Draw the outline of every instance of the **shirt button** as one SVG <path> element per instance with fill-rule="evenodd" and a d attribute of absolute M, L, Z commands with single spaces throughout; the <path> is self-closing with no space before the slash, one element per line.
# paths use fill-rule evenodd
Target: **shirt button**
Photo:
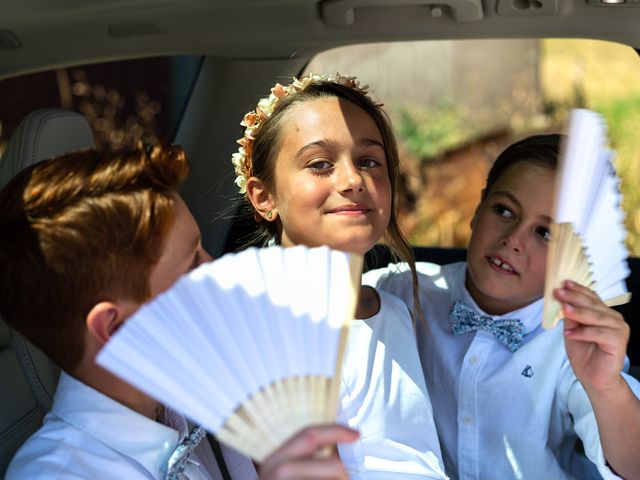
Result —
<path fill-rule="evenodd" d="M 479 358 L 478 357 L 474 355 L 469 358 L 469 362 L 471 365 L 475 365 L 479 362 Z"/>
<path fill-rule="evenodd" d="M 467 415 L 466 414 L 463 418 L 463 422 L 466 424 L 471 424 L 473 422 L 473 418 L 471 416 Z"/>

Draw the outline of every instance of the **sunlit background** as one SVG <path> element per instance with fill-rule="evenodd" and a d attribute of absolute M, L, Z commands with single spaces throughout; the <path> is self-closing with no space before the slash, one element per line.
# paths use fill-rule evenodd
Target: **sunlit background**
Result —
<path fill-rule="evenodd" d="M 630 251 L 636 256 L 640 255 L 640 190 L 634 187 L 640 183 L 640 138 L 635 131 L 640 120 L 640 59 L 632 48 L 598 40 L 480 40 L 371 44 L 337 49 L 318 55 L 308 66 L 306 72 L 356 75 L 371 87 L 371 93 L 385 104 L 399 139 L 404 176 L 401 200 L 401 224 L 414 245 L 445 246 L 466 246 L 470 233 L 469 225 L 488 171 L 496 156 L 510 143 L 530 134 L 563 131 L 569 108 L 586 107 L 602 112 L 608 123 L 611 146 L 617 151 L 616 166 L 622 179 Z M 38 107 L 62 107 L 79 111 L 89 119 L 100 149 L 133 145 L 140 139 L 153 142 L 160 138 L 172 138 L 201 57 L 166 57 L 62 69 L 0 81 L 0 151 L 23 116 Z"/>
<path fill-rule="evenodd" d="M 640 254 L 640 194 L 636 187 L 640 173 L 640 139 L 634 132 L 640 118 L 640 57 L 629 47 L 598 40 L 497 40 L 400 43 L 351 47 L 325 52 L 309 64 L 308 71 L 334 71 L 355 73 L 372 86 L 372 92 L 383 101 L 392 119 L 399 138 L 405 177 L 402 223 L 413 244 L 435 246 L 466 246 L 470 233 L 469 223 L 479 199 L 488 170 L 498 154 L 509 144 L 525 136 L 538 133 L 563 132 L 569 109 L 579 107 L 593 108 L 603 114 L 608 122 L 611 145 L 618 153 L 616 165 L 623 180 L 624 207 L 627 212 L 628 244 L 634 256 Z"/>

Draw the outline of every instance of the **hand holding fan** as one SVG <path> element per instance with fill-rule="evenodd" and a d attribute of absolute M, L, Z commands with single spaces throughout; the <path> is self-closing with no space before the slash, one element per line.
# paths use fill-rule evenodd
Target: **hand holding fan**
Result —
<path fill-rule="evenodd" d="M 312 424 L 334 422 L 337 408 L 341 366 L 349 322 L 354 316 L 360 285 L 362 257 L 324 248 L 299 247 L 286 248 L 247 249 L 240 253 L 227 255 L 214 262 L 202 266 L 182 278 L 173 287 L 144 306 L 116 333 L 99 354 L 98 363 L 144 392 L 185 415 L 216 435 L 223 442 L 260 461 L 298 430 Z"/>
<path fill-rule="evenodd" d="M 624 281 L 630 272 L 626 261 L 628 254 L 625 244 L 624 214 L 621 208 L 620 182 L 611 163 L 613 152 L 606 147 L 606 126 L 601 116 L 588 110 L 574 110 L 571 115 L 568 135 L 563 146 L 556 185 L 554 222 L 551 226 L 551 238 L 548 251 L 544 299 L 543 328 L 553 328 L 561 318 L 561 305 L 553 296 L 553 289 L 561 287 L 564 280 L 572 280 L 593 290 L 609 306 L 627 303 L 631 299 Z"/>

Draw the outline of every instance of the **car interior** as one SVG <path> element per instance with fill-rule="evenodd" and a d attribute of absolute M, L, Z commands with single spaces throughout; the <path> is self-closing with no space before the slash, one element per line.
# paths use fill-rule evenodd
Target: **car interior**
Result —
<path fill-rule="evenodd" d="M 233 172 L 229 161 L 241 132 L 239 122 L 246 111 L 277 81 L 288 82 L 292 75 L 300 75 L 317 54 L 338 47 L 376 42 L 393 42 L 501 39 L 585 38 L 614 42 L 640 49 L 640 4 L 632 0 L 198 0 L 36 1 L 4 0 L 0 20 L 0 83 L 40 72 L 56 72 L 73 66 L 166 56 L 190 56 L 196 60 L 191 81 L 181 87 L 184 94 L 169 135 L 172 141 L 185 147 L 192 164 L 192 172 L 181 193 L 201 227 L 204 246 L 215 258 L 237 247 L 244 226 L 233 223 L 233 210 L 237 196 Z M 15 451 L 35 431 L 51 405 L 59 368 L 0 319 L 0 475 L 3 475 Z M 17 172 L 41 159 L 97 145 L 90 125 L 82 114 L 49 104 L 32 108 L 27 98 L 3 98 L 0 94 L 0 123 L 5 106 L 24 112 L 19 126 L 12 131 L 0 161 L 0 188 Z M 638 377 L 640 369 L 640 330 L 634 321 L 640 314 L 640 259 L 630 257 L 631 274 L 627 281 L 633 301 L 618 308 L 631 325 L 632 333 L 628 351 L 631 373 Z M 464 259 L 465 249 L 415 245 L 416 260 L 443 264 Z M 367 260 L 367 267 L 386 266 L 390 256 L 382 246 Z M 359 71 L 339 72 L 357 75 Z"/>
<path fill-rule="evenodd" d="M 2 380 L 2 407 L 0 415 L 0 464 L 3 473 L 18 447 L 40 426 L 42 418 L 51 407 L 59 373 L 59 369 L 43 353 L 28 342 L 23 336 L 0 321 L 0 373 Z M 95 145 L 89 124 L 80 114 L 59 109 L 42 109 L 29 114 L 14 133 L 2 159 L 2 168 L 0 174 L 2 186 L 14 175 L 21 170 L 41 160 L 74 150 L 90 148 Z"/>

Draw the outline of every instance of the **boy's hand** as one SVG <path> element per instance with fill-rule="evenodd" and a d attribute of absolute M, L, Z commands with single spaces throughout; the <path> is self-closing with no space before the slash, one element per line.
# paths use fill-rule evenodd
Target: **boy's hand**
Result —
<path fill-rule="evenodd" d="M 333 447 L 337 443 L 347 443 L 355 441 L 358 437 L 358 432 L 339 425 L 326 425 L 309 427 L 304 429 L 290 439 L 263 462 L 260 469 L 260 478 L 264 480 L 309 479 L 347 479 L 348 477 L 337 454 L 322 457 L 317 455 L 318 451 L 326 447 Z"/>
<path fill-rule="evenodd" d="M 637 454 L 637 446 L 640 442 L 640 402 L 620 373 L 623 367 L 630 329 L 620 314 L 604 304 L 594 292 L 573 282 L 566 281 L 562 288 L 554 290 L 554 297 L 562 303 L 565 320 L 564 324 L 565 348 L 574 371 L 589 397 L 596 419 L 601 443 L 606 460 L 612 469 L 623 478 L 640 478 L 640 458 Z"/>
<path fill-rule="evenodd" d="M 592 388 L 599 392 L 605 392 L 620 385 L 621 378 L 620 373 L 623 368 L 630 329 L 621 314 L 610 308 L 590 289 L 570 281 L 565 281 L 563 287 L 554 291 L 555 298 L 561 302 L 563 307 L 565 344 L 567 354 L 576 376 L 587 390 Z"/>

